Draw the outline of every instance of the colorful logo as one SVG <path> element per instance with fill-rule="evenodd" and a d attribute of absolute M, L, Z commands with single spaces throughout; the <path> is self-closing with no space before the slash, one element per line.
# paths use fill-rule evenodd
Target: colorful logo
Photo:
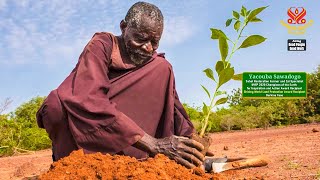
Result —
<path fill-rule="evenodd" d="M 307 28 L 313 24 L 313 20 L 309 20 L 307 23 L 307 21 L 305 18 L 305 17 L 307 14 L 305 8 L 301 7 L 290 7 L 287 12 L 287 14 L 289 17 L 286 24 L 282 19 L 280 22 L 280 23 L 288 29 L 288 33 L 290 34 L 299 35 L 305 34 Z"/>

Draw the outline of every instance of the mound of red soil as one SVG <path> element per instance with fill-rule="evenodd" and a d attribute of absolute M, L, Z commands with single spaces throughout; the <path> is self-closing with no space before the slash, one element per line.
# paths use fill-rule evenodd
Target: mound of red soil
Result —
<path fill-rule="evenodd" d="M 139 161 L 132 157 L 116 155 L 104 155 L 100 153 L 90 154 L 84 154 L 82 150 L 72 152 L 71 155 L 53 163 L 49 171 L 39 176 L 39 179 L 43 180 L 62 179 L 137 179 L 142 180 L 165 179 L 165 180 L 170 179 L 184 180 L 189 179 L 199 180 L 208 179 L 222 179 L 216 175 L 204 173 L 201 169 L 196 168 L 192 170 L 186 168 L 178 164 L 174 161 L 161 154 L 158 155 L 154 158 L 150 158 L 145 161 Z"/>

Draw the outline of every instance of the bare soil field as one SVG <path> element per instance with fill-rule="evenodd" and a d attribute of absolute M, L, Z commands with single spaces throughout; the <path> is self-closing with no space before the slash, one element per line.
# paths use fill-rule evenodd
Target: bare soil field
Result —
<path fill-rule="evenodd" d="M 260 155 L 264 155 L 268 157 L 270 161 L 268 166 L 262 167 L 252 168 L 237 170 L 227 171 L 220 174 L 218 179 L 299 179 L 303 180 L 312 179 L 320 179 L 320 124 L 310 124 L 308 125 L 301 125 L 279 128 L 271 128 L 267 130 L 258 129 L 246 131 L 240 131 L 216 133 L 212 134 L 213 142 L 210 148 L 215 154 L 216 157 L 222 157 L 226 155 L 230 158 L 248 157 L 252 157 Z M 46 150 L 42 151 L 38 151 L 32 154 L 0 158 L 0 179 L 34 179 L 38 175 L 45 172 L 49 169 L 52 162 L 51 157 L 51 150 Z"/>
<path fill-rule="evenodd" d="M 320 131 L 320 124 L 315 124 L 311 125 L 301 125 L 279 128 L 274 128 L 266 130 L 259 130 L 241 131 L 217 133 L 212 135 L 213 143 L 211 146 L 212 151 L 216 152 L 215 156 L 217 157 L 226 155 L 231 158 L 234 157 L 251 157 L 259 155 L 266 155 L 270 160 L 269 164 L 264 167 L 260 167 L 238 170 L 227 172 L 224 174 L 230 179 L 268 179 L 272 180 L 281 179 L 299 179 L 303 180 L 312 179 L 320 179 Z"/>

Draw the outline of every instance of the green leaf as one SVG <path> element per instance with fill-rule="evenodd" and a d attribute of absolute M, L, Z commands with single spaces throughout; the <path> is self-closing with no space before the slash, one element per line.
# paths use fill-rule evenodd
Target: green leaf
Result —
<path fill-rule="evenodd" d="M 206 88 L 202 85 L 201 85 L 203 89 L 204 89 L 207 94 L 210 99 L 211 97 L 209 91 L 206 89 L 208 88 Z"/>
<path fill-rule="evenodd" d="M 208 109 L 207 105 L 203 102 L 203 106 L 202 111 L 205 115 L 208 114 Z"/>
<path fill-rule="evenodd" d="M 240 17 L 239 13 L 237 11 L 233 11 L 233 16 L 238 20 Z"/>
<path fill-rule="evenodd" d="M 220 39 L 218 38 L 223 37 L 227 39 L 228 39 L 224 32 L 218 29 L 214 29 L 212 28 L 210 29 L 212 33 L 211 38 L 212 39 Z"/>
<path fill-rule="evenodd" d="M 226 103 L 228 99 L 227 97 L 224 97 L 216 101 L 215 105 L 218 105 Z"/>
<path fill-rule="evenodd" d="M 222 86 L 224 84 L 230 80 L 231 80 L 232 76 L 233 78 L 234 72 L 234 68 L 228 68 L 224 69 L 220 72 L 219 77 L 219 82 L 218 87 Z"/>
<path fill-rule="evenodd" d="M 248 16 L 250 14 L 251 10 L 250 10 L 246 12 L 246 16 Z"/>
<path fill-rule="evenodd" d="M 227 91 L 217 91 L 216 96 L 222 95 L 227 93 L 225 92 Z"/>
<path fill-rule="evenodd" d="M 224 69 L 224 65 L 223 61 L 217 61 L 215 68 L 216 71 L 218 75 L 219 75 L 222 70 Z"/>
<path fill-rule="evenodd" d="M 262 36 L 258 35 L 252 35 L 250 36 L 244 40 L 239 48 L 239 49 L 242 48 L 246 48 L 252 46 L 257 45 L 265 41 L 267 39 Z"/>
<path fill-rule="evenodd" d="M 206 76 L 213 80 L 214 82 L 215 80 L 212 69 L 210 68 L 208 68 L 203 71 L 204 73 L 205 71 Z"/>
<path fill-rule="evenodd" d="M 241 74 L 237 74 L 233 75 L 232 79 L 235 80 L 242 81 L 242 72 Z"/>
<path fill-rule="evenodd" d="M 249 21 L 251 22 L 262 22 L 262 20 L 258 18 L 254 17 L 254 18 Z"/>
<path fill-rule="evenodd" d="M 241 23 L 240 21 L 236 21 L 236 23 L 234 24 L 234 28 L 237 32 L 239 30 Z"/>
<path fill-rule="evenodd" d="M 246 16 L 247 10 L 244 6 L 242 6 L 240 14 L 241 15 L 244 17 Z"/>
<path fill-rule="evenodd" d="M 266 8 L 269 6 L 267 6 L 263 7 L 257 8 L 250 12 L 249 16 L 248 17 L 248 22 L 249 22 L 261 12 Z"/>
<path fill-rule="evenodd" d="M 231 23 L 233 19 L 231 18 L 232 19 L 228 19 L 226 22 L 226 27 L 228 27 Z"/>
<path fill-rule="evenodd" d="M 225 60 L 228 55 L 228 43 L 226 38 L 224 37 L 220 37 L 219 40 L 219 45 L 220 53 L 222 61 L 226 61 Z"/>

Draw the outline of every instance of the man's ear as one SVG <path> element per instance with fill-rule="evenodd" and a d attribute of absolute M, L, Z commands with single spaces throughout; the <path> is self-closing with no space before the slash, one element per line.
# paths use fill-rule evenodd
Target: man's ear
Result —
<path fill-rule="evenodd" d="M 127 23 L 123 20 L 121 20 L 120 24 L 120 28 L 123 35 L 125 31 L 125 30 L 127 27 Z"/>

